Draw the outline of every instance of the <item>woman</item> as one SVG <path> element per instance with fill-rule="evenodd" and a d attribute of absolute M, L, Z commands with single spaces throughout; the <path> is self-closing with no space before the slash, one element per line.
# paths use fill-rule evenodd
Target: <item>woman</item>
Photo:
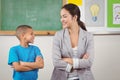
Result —
<path fill-rule="evenodd" d="M 53 44 L 53 58 L 54 70 L 52 75 L 51 80 L 94 80 L 91 70 L 91 67 L 93 62 L 94 54 L 94 50 L 93 35 L 86 30 L 84 23 L 80 21 L 80 16 L 81 18 L 79 7 L 78 7 L 74 4 L 67 4 L 63 6 L 61 10 L 61 20 L 63 27 L 63 29 L 57 32 L 56 33 L 54 37 Z"/>

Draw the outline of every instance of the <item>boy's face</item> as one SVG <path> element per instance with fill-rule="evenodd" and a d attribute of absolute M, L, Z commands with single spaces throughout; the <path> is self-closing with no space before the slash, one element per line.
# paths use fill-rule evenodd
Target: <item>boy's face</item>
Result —
<path fill-rule="evenodd" d="M 34 41 L 34 37 L 35 39 L 33 30 L 28 28 L 26 31 L 26 32 L 23 37 L 25 42 L 28 43 L 33 43 Z"/>

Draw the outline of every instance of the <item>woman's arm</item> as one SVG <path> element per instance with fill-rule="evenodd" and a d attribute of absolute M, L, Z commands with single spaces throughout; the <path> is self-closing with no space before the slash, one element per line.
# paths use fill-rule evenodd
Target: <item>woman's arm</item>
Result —
<path fill-rule="evenodd" d="M 88 39 L 86 43 L 87 44 L 86 47 L 87 45 L 86 49 L 85 47 L 86 53 L 85 52 L 81 59 L 79 58 L 63 58 L 64 61 L 72 65 L 73 65 L 73 69 L 76 69 L 87 68 L 91 67 L 93 62 L 94 56 L 94 47 L 93 36 L 91 34 L 87 36 L 89 37 L 86 39 Z"/>
<path fill-rule="evenodd" d="M 61 47 L 62 43 L 63 45 L 62 40 L 62 35 L 63 37 L 62 32 L 57 32 L 54 37 L 53 40 L 53 46 L 52 50 L 53 54 L 52 55 L 54 68 L 55 67 L 58 69 L 64 70 L 65 71 L 68 64 L 69 63 L 65 62 L 62 58 Z"/>
<path fill-rule="evenodd" d="M 93 35 L 92 34 L 88 34 L 87 36 L 87 40 L 86 45 L 88 47 L 85 48 L 87 55 L 83 56 L 84 58 L 83 59 L 79 59 L 78 61 L 79 65 L 78 63 L 78 68 L 90 68 L 92 65 L 94 57 L 94 44 Z M 87 59 L 84 57 L 89 57 Z"/>
<path fill-rule="evenodd" d="M 63 60 L 64 61 L 72 65 L 75 64 L 73 62 L 73 58 L 62 58 Z M 88 59 L 89 58 L 89 54 L 85 53 L 82 58 L 83 59 Z"/>

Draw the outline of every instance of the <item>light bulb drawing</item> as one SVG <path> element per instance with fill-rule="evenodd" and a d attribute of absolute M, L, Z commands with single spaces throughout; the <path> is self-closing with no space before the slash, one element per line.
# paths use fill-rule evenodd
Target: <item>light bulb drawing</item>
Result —
<path fill-rule="evenodd" d="M 90 10 L 92 15 L 92 19 L 95 23 L 97 21 L 98 13 L 99 13 L 99 9 L 100 9 L 98 4 L 93 4 L 90 8 Z"/>

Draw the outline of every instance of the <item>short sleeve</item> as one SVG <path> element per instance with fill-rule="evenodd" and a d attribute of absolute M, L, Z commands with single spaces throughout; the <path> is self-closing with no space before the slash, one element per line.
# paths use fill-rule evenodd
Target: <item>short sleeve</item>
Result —
<path fill-rule="evenodd" d="M 41 56 L 39 57 L 43 58 L 43 56 L 40 49 L 37 47 L 35 47 L 35 52 L 36 56 Z"/>
<path fill-rule="evenodd" d="M 8 65 L 12 65 L 13 62 L 18 62 L 19 61 L 17 53 L 15 49 L 14 48 L 10 48 L 9 52 L 8 61 Z"/>

